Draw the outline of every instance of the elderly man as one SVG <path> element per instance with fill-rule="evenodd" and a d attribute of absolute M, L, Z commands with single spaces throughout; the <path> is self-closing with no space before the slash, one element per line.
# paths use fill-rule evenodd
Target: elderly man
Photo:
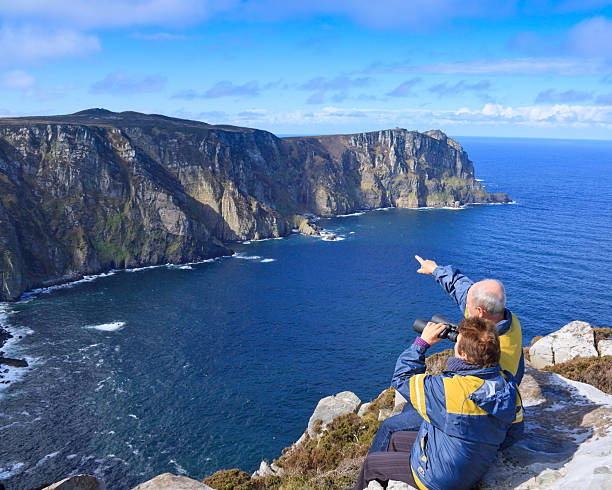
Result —
<path fill-rule="evenodd" d="M 448 360 L 446 372 L 439 376 L 425 375 L 425 351 L 440 340 L 438 336 L 446 326 L 430 322 L 413 344 L 401 354 L 396 364 L 392 385 L 409 400 L 410 404 L 422 419 L 418 433 L 405 431 L 393 433 L 387 452 L 369 453 L 362 466 L 355 490 L 363 490 L 372 479 L 384 483 L 390 480 L 399 480 L 421 489 L 469 489 L 483 476 L 493 461 L 511 426 L 522 425 L 523 412 L 517 386 L 512 375 L 500 369 L 500 340 L 494 324 L 482 318 L 473 317 L 462 320 L 459 326 L 459 333 L 455 347 L 455 356 Z"/>
<path fill-rule="evenodd" d="M 452 266 L 438 266 L 434 260 L 425 260 L 416 254 L 415 259 L 421 264 L 417 272 L 423 274 L 433 275 L 436 280 L 450 295 L 459 306 L 465 317 L 477 317 L 492 321 L 496 326 L 500 339 L 501 355 L 500 364 L 502 369 L 510 372 L 515 379 L 518 386 L 521 382 L 524 372 L 524 360 L 522 346 L 522 332 L 520 322 L 514 314 L 506 308 L 506 298 L 504 286 L 498 280 L 486 279 L 475 283 Z M 403 412 L 387 419 L 381 424 L 370 449 L 370 453 L 386 451 L 392 434 L 398 431 L 414 430 L 420 425 L 420 417 L 410 404 L 406 404 Z M 512 445 L 521 436 L 521 431 L 513 428 L 503 446 Z"/>
<path fill-rule="evenodd" d="M 516 379 L 517 385 L 521 382 L 524 372 L 524 360 L 522 348 L 522 332 L 520 322 L 514 314 L 506 308 L 506 296 L 504 287 L 501 282 L 491 279 L 486 279 L 475 283 L 452 266 L 438 266 L 434 260 L 425 260 L 416 254 L 415 259 L 421 264 L 418 273 L 432 275 L 436 280 L 450 295 L 459 306 L 466 317 L 477 317 L 486 319 L 495 323 L 500 336 L 501 356 L 500 364 L 502 368 L 511 372 Z"/>

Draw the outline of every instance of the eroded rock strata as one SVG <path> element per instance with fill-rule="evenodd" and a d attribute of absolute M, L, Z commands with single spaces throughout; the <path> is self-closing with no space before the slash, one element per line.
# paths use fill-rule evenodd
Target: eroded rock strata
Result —
<path fill-rule="evenodd" d="M 304 225 L 302 215 L 308 213 L 326 216 L 379 207 L 459 206 L 470 203 L 509 202 L 506 194 L 488 194 L 474 178 L 473 164 L 459 144 L 439 131 L 420 132 L 397 129 L 349 135 L 279 138 L 266 131 L 228 126 L 214 126 L 199 122 L 131 112 L 115 113 L 95 108 L 72 115 L 0 119 L 0 269 L 2 273 L 0 300 L 16 299 L 27 289 L 70 280 L 109 269 L 200 260 L 231 253 L 224 242 L 283 236 Z"/>

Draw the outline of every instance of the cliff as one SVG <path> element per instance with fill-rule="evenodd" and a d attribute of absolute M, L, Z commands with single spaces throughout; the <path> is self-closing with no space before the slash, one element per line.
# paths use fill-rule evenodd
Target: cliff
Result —
<path fill-rule="evenodd" d="M 194 261 L 231 253 L 224 242 L 282 236 L 301 224 L 300 216 L 306 213 L 327 216 L 380 207 L 458 206 L 471 203 L 509 202 L 508 195 L 487 193 L 474 178 L 473 164 L 458 143 L 437 130 L 424 133 L 399 129 L 349 135 L 279 138 L 266 131 L 229 126 L 214 126 L 200 122 L 132 112 L 114 113 L 99 108 L 70 115 L 0 119 L 0 270 L 2 274 L 0 300 L 15 300 L 27 289 L 70 280 L 109 269 Z"/>

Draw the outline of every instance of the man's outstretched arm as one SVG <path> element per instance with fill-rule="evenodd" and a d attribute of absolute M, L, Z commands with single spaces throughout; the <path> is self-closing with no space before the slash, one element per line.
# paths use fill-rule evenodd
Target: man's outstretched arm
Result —
<path fill-rule="evenodd" d="M 467 296 L 469 289 L 474 283 L 471 279 L 464 275 L 457 269 L 450 265 L 446 266 L 438 266 L 436 262 L 432 260 L 426 260 L 415 254 L 415 259 L 419 262 L 420 266 L 417 272 L 423 274 L 428 274 L 433 275 L 436 280 L 453 299 L 465 314 Z"/>

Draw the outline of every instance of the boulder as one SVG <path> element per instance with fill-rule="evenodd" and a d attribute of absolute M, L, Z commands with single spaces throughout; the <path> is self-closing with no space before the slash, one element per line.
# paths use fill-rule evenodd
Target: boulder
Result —
<path fill-rule="evenodd" d="M 43 490 L 106 490 L 106 487 L 104 483 L 93 476 L 84 474 L 71 476 L 44 488 Z"/>
<path fill-rule="evenodd" d="M 252 478 L 263 478 L 269 476 L 284 476 L 285 470 L 273 462 L 272 464 L 268 464 L 264 459 L 260 464 L 260 468 L 252 474 Z"/>
<path fill-rule="evenodd" d="M 271 468 L 267 461 L 263 460 L 264 461 L 261 461 L 259 469 L 255 471 L 252 475 L 252 478 L 261 478 L 275 475 L 274 471 Z"/>
<path fill-rule="evenodd" d="M 362 404 L 357 413 L 357 414 L 359 417 L 363 417 L 365 414 L 367 410 L 372 403 L 373 402 L 369 402 Z"/>
<path fill-rule="evenodd" d="M 336 417 L 350 413 L 356 413 L 361 405 L 361 400 L 353 393 L 349 391 L 345 391 L 333 396 L 329 396 L 322 399 L 318 402 L 317 406 L 308 423 L 308 432 L 311 438 L 316 436 L 316 432 L 314 428 L 317 421 L 320 420 L 322 424 L 323 429 Z"/>
<path fill-rule="evenodd" d="M 566 325 L 559 330 L 548 335 L 542 338 L 533 344 L 529 351 L 531 364 L 535 367 L 540 369 L 554 364 L 564 362 L 577 357 L 597 357 L 598 355 L 595 345 L 594 331 L 588 323 L 579 321 L 575 321 Z"/>
<path fill-rule="evenodd" d="M 133 488 L 132 490 L 213 490 L 212 488 L 196 480 L 183 476 L 179 476 L 169 473 L 164 473 Z"/>
<path fill-rule="evenodd" d="M 612 340 L 604 339 L 605 340 L 600 340 L 598 344 L 598 348 L 601 356 L 612 356 Z"/>

